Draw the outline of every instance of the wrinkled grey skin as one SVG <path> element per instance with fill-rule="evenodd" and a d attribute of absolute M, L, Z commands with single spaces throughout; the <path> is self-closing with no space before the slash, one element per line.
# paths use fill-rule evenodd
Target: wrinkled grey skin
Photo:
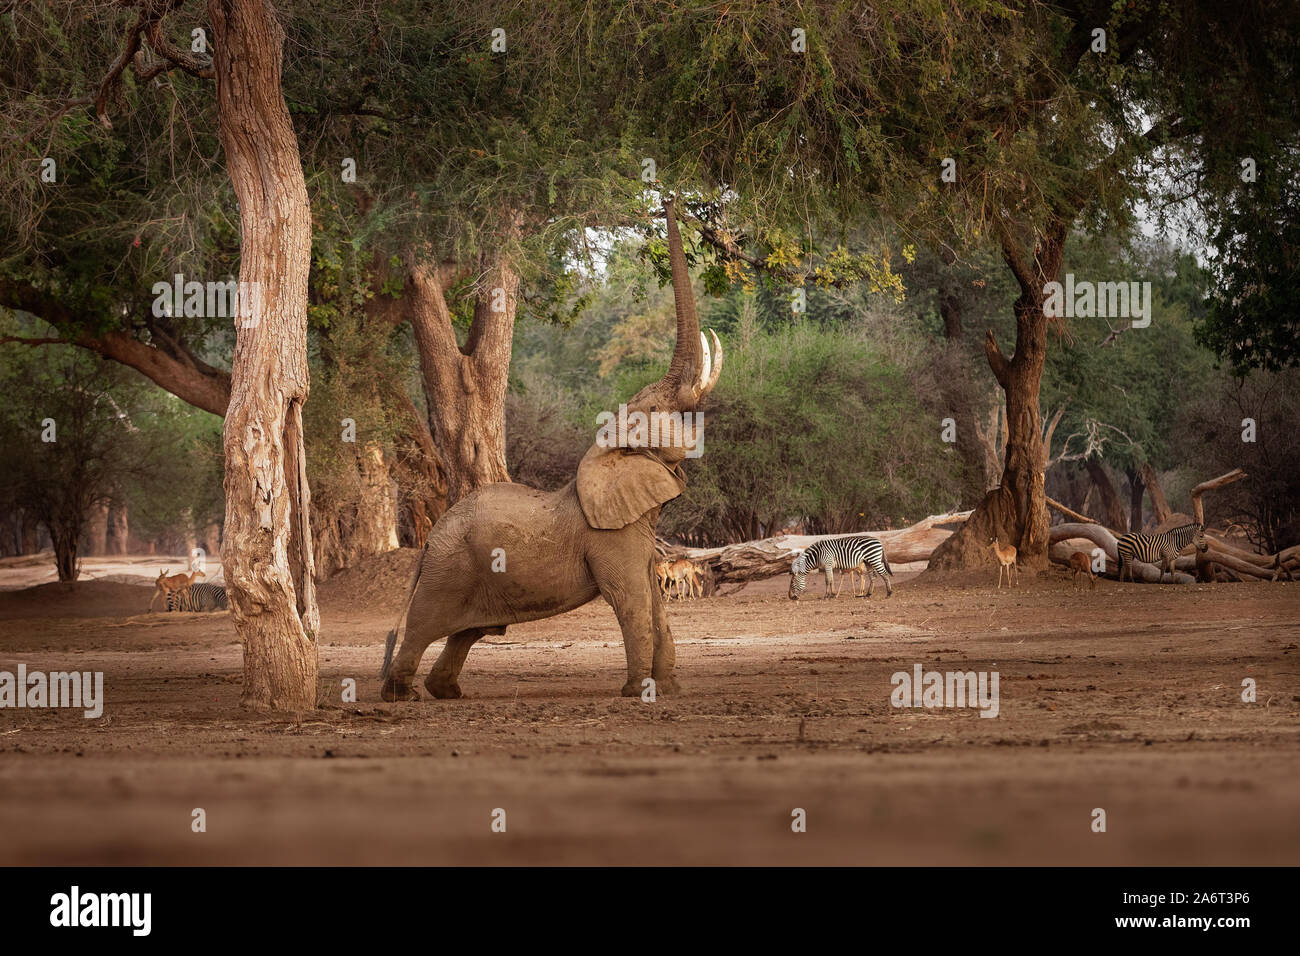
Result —
<path fill-rule="evenodd" d="M 427 646 L 447 633 L 447 642 L 424 683 L 429 693 L 438 698 L 460 698 L 459 673 L 472 644 L 486 634 L 504 634 L 507 625 L 552 616 L 580 606 L 602 594 L 616 610 L 625 642 L 628 676 L 623 695 L 640 695 L 644 677 L 654 677 L 657 693 L 674 693 L 674 645 L 657 589 L 644 586 L 653 574 L 655 509 L 622 530 L 596 530 L 587 526 L 572 483 L 550 494 L 512 483 L 486 486 L 451 508 L 435 526 L 422 559 L 419 582 L 410 606 L 406 634 L 383 689 L 384 700 L 411 697 L 410 681 Z M 503 548 L 506 570 L 493 572 L 493 550 Z"/>
<path fill-rule="evenodd" d="M 451 507 L 432 529 L 412 586 L 406 632 L 395 658 L 396 627 L 389 635 L 381 695 L 387 701 L 418 699 L 412 685 L 421 657 L 430 644 L 446 635 L 447 642 L 424 683 L 435 698 L 461 698 L 460 672 L 472 645 L 484 635 L 503 635 L 509 625 L 561 614 L 601 596 L 614 608 L 624 640 L 628 670 L 622 696 L 640 696 L 652 677 L 656 695 L 677 693 L 674 644 L 655 577 L 655 529 L 661 505 L 683 491 L 682 462 L 702 435 L 693 428 L 675 446 L 639 449 L 591 447 L 572 482 L 551 493 L 508 482 L 481 487 Z M 723 355 L 715 335 L 711 350 L 699 332 L 680 239 L 670 202 L 665 202 L 677 316 L 677 345 L 668 374 L 627 402 L 629 410 L 693 411 L 717 381 Z"/>

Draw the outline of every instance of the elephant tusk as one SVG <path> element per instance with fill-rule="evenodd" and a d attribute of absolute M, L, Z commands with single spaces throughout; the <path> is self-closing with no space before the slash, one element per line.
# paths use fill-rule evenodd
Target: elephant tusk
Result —
<path fill-rule="evenodd" d="M 723 350 L 720 342 L 715 332 L 711 328 L 708 332 L 713 344 L 712 353 L 706 343 L 704 351 L 705 357 L 704 371 L 701 377 L 701 398 L 711 392 L 718 380 L 723 364 Z"/>
<path fill-rule="evenodd" d="M 702 349 L 702 362 L 695 389 L 697 397 L 703 395 L 705 391 L 705 384 L 709 378 L 712 362 L 709 343 L 704 333 L 700 332 L 700 338 Z"/>

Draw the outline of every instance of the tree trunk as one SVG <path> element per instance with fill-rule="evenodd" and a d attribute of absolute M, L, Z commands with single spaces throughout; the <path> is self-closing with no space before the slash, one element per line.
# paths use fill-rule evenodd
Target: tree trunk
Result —
<path fill-rule="evenodd" d="M 1144 462 L 1139 469 L 1139 475 L 1150 498 L 1154 515 L 1154 521 L 1158 525 L 1168 520 L 1171 511 L 1156 472 L 1150 464 Z"/>
<path fill-rule="evenodd" d="M 1127 530 L 1125 509 L 1103 464 L 1095 458 L 1089 458 L 1085 463 L 1088 473 L 1100 496 L 1102 508 L 1102 517 L 1107 526 L 1122 533 Z"/>
<path fill-rule="evenodd" d="M 318 573 L 324 578 L 365 558 L 398 548 L 396 493 L 389 460 L 378 442 L 352 444 L 354 473 L 335 483 L 337 500 L 327 493 L 314 495 L 312 526 L 315 534 L 314 551 Z"/>
<path fill-rule="evenodd" d="M 216 522 L 210 522 L 204 531 L 203 546 L 209 558 L 218 558 L 221 552 L 221 530 L 220 525 Z"/>
<path fill-rule="evenodd" d="M 128 554 L 129 518 L 125 503 L 115 500 L 110 505 L 108 524 L 108 533 L 107 550 L 109 554 L 118 555 Z"/>
<path fill-rule="evenodd" d="M 1027 251 L 1005 223 L 998 223 L 1004 260 L 1015 276 L 1021 292 L 1013 306 L 1016 322 L 1016 347 L 1010 360 L 1001 353 L 992 330 L 986 330 L 985 353 L 994 377 L 1006 395 L 1007 439 L 1001 484 L 982 499 L 969 520 L 933 553 L 929 570 L 949 570 L 991 565 L 995 560 L 988 543 L 995 537 L 1002 545 L 1013 544 L 1017 548 L 1019 565 L 1032 569 L 1046 567 L 1050 519 L 1046 504 L 1045 479 L 1046 457 L 1038 396 L 1046 357 L 1048 318 L 1045 313 L 1046 283 L 1058 277 L 1069 223 L 1059 218 L 1037 233 L 1035 245 Z"/>
<path fill-rule="evenodd" d="M 85 531 L 86 544 L 84 553 L 91 556 L 104 556 L 108 551 L 109 517 L 109 504 L 105 501 L 101 501 L 92 506 Z"/>
<path fill-rule="evenodd" d="M 226 516 L 223 561 L 233 620 L 244 649 L 243 706 L 260 710 L 304 711 L 316 707 L 319 617 L 316 603 L 301 408 L 308 395 L 307 298 L 311 237 L 310 207 L 295 136 L 281 89 L 283 31 L 268 0 L 209 0 L 208 11 L 214 33 L 214 57 L 220 137 L 241 216 L 241 287 L 260 290 L 260 307 L 249 321 L 236 317 L 237 337 L 231 377 L 231 397 L 224 424 Z"/>
<path fill-rule="evenodd" d="M 21 533 L 20 537 L 21 547 L 20 553 L 25 555 L 37 553 L 40 549 L 40 524 L 38 519 L 28 511 L 24 511 L 21 520 Z"/>
<path fill-rule="evenodd" d="M 415 264 L 410 268 L 410 313 L 429 402 L 430 425 L 446 474 L 448 507 L 482 485 L 509 481 L 505 456 L 505 402 L 519 282 L 519 275 L 503 255 L 486 256 L 479 282 L 473 321 L 464 347 L 458 346 L 445 294 L 457 272 L 452 267 Z"/>
<path fill-rule="evenodd" d="M 419 412 L 405 391 L 399 391 L 395 398 L 406 424 L 395 437 L 397 455 L 394 469 L 399 489 L 399 530 L 402 544 L 423 548 L 428 530 L 447 508 L 447 479 L 428 422 Z"/>
<path fill-rule="evenodd" d="M 73 582 L 79 577 L 78 556 L 78 546 L 82 529 L 80 522 L 56 523 L 46 524 L 51 537 L 56 565 L 57 580 L 61 582 Z"/>
<path fill-rule="evenodd" d="M 1130 466 L 1126 471 L 1126 475 L 1130 488 L 1130 505 L 1129 530 L 1136 532 L 1142 531 L 1143 526 L 1143 500 L 1145 489 L 1145 485 L 1139 472 Z"/>
<path fill-rule="evenodd" d="M 951 342 L 959 340 L 963 335 L 961 299 L 950 290 L 941 290 L 939 294 L 939 310 L 943 322 L 945 339 Z"/>

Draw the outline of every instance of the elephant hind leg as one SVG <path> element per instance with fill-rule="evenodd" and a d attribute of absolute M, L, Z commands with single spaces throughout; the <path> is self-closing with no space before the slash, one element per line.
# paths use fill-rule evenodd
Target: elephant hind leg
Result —
<path fill-rule="evenodd" d="M 464 696 L 457 681 L 470 649 L 480 638 L 489 633 L 505 634 L 505 627 L 493 628 L 473 628 L 460 631 L 449 636 L 441 653 L 432 667 L 425 681 L 425 686 L 431 695 L 439 699 L 456 699 Z"/>
<path fill-rule="evenodd" d="M 416 670 L 423 655 L 429 645 L 442 636 L 436 627 L 426 622 L 415 624 L 408 617 L 406 631 L 381 691 L 381 698 L 386 701 L 410 700 L 419 699 L 412 686 Z"/>

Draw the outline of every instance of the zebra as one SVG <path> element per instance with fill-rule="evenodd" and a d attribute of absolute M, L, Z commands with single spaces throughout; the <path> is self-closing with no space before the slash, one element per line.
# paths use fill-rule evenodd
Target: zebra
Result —
<path fill-rule="evenodd" d="M 789 599 L 798 600 L 805 587 L 808 572 L 821 568 L 825 574 L 826 590 L 823 598 L 834 598 L 839 590 L 832 592 L 834 581 L 833 572 L 836 568 L 849 571 L 854 595 L 870 597 L 874 589 L 873 572 L 881 577 L 887 587 L 887 597 L 892 595 L 891 570 L 879 539 L 863 536 L 824 539 L 813 544 L 795 558 L 790 571 Z M 858 595 L 854 576 L 857 572 L 863 574 L 868 585 L 865 595 Z"/>
<path fill-rule="evenodd" d="M 225 587 L 208 583 L 196 583 L 189 588 L 188 592 L 177 592 L 168 596 L 168 610 L 200 612 L 205 611 L 215 611 L 228 609 L 228 599 Z"/>
<path fill-rule="evenodd" d="M 1134 581 L 1133 564 L 1135 560 L 1158 565 L 1161 570 L 1160 580 L 1167 571 L 1172 581 L 1174 560 L 1180 552 L 1190 544 L 1194 544 L 1197 550 L 1203 552 L 1208 551 L 1208 543 L 1204 535 L 1204 526 L 1199 522 L 1178 527 L 1162 533 L 1148 534 L 1133 532 L 1122 535 L 1117 541 L 1117 560 L 1119 581 L 1123 581 L 1125 563 L 1127 558 L 1130 581 Z"/>

